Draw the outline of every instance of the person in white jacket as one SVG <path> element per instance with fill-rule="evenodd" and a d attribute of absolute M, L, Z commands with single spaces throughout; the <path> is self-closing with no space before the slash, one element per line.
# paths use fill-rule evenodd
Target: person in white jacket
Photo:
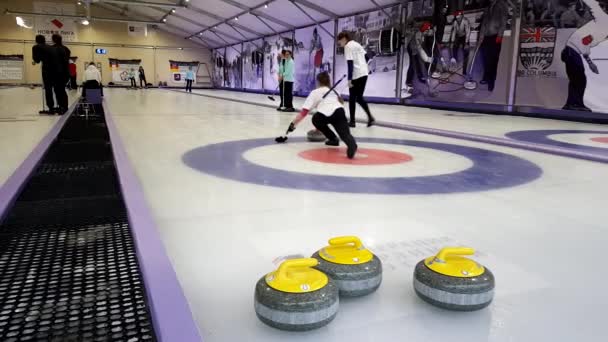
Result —
<path fill-rule="evenodd" d="M 599 74 L 599 69 L 590 57 L 591 49 L 603 42 L 608 38 L 608 15 L 596 0 L 583 0 L 590 10 L 593 17 L 594 18 L 574 32 L 569 38 L 564 49 L 561 54 L 561 59 L 565 64 L 567 76 L 569 80 L 568 91 L 568 97 L 563 109 L 567 110 L 586 111 L 592 111 L 584 103 L 584 97 L 587 81 L 583 59 L 587 62 L 589 69 L 594 73 Z"/>
<path fill-rule="evenodd" d="M 91 62 L 85 71 L 83 81 L 83 91 L 82 96 L 86 98 L 86 89 L 101 89 L 101 96 L 103 96 L 103 90 L 101 73 L 97 68 L 93 62 Z"/>

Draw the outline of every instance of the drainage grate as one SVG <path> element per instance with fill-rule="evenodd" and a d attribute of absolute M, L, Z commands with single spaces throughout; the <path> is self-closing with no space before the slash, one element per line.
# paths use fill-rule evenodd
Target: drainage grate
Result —
<path fill-rule="evenodd" d="M 140 278 L 137 260 L 127 222 L 101 225 L 64 227 L 56 230 L 36 229 L 26 232 L 3 232 L 0 247 L 2 254 L 0 258 L 0 340 L 5 342 L 20 341 L 153 341 L 154 337 L 147 309 L 144 287 Z"/>
<path fill-rule="evenodd" d="M 31 201 L 61 198 L 87 197 L 104 196 L 110 196 L 119 193 L 116 171 L 113 164 L 105 163 L 89 163 L 82 165 L 66 163 L 67 164 L 54 164 L 53 172 L 49 172 L 51 168 L 41 165 L 40 170 L 30 180 L 20 196 L 20 201 Z"/>
<path fill-rule="evenodd" d="M 145 289 L 138 262 L 124 203 L 120 191 L 107 131 L 103 122 L 72 116 L 39 166 L 0 225 L 0 342 L 34 341 L 39 342 L 153 342 L 157 340 L 153 328 Z"/>

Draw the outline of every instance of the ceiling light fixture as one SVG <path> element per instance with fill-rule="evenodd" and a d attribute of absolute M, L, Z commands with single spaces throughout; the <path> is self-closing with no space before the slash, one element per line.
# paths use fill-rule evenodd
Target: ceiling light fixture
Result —
<path fill-rule="evenodd" d="M 81 22 L 83 26 L 84 25 L 86 26 L 90 24 L 89 20 L 85 19 L 84 18 Z"/>

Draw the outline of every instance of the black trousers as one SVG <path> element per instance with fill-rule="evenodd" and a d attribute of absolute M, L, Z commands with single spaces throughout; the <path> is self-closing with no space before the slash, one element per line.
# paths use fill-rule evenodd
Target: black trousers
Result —
<path fill-rule="evenodd" d="M 357 103 L 363 108 L 367 115 L 369 120 L 372 120 L 373 118 L 369 109 L 369 107 L 363 96 L 365 89 L 367 81 L 367 75 L 358 79 L 352 80 L 353 87 L 349 88 L 349 102 L 350 120 L 351 124 L 355 122 L 356 105 Z"/>
<path fill-rule="evenodd" d="M 66 90 L 66 86 L 68 79 L 67 77 L 57 77 L 52 80 L 53 93 L 54 92 L 58 107 L 63 110 L 68 110 L 68 96 Z"/>
<path fill-rule="evenodd" d="M 77 83 L 77 76 L 70 76 L 70 88 L 72 89 L 76 89 L 78 88 Z"/>
<path fill-rule="evenodd" d="M 143 88 L 147 86 L 147 82 L 145 77 L 141 77 L 139 78 L 140 84 L 140 88 L 141 86 Z"/>
<path fill-rule="evenodd" d="M 283 81 L 279 81 L 279 95 L 281 98 L 281 103 L 279 104 L 279 108 L 283 108 L 284 102 L 285 102 L 283 98 L 283 88 L 285 85 L 284 86 Z"/>
<path fill-rule="evenodd" d="M 100 83 L 95 80 L 91 80 L 84 82 L 82 85 L 83 89 L 82 90 L 82 97 L 86 98 L 86 93 L 87 89 L 100 89 L 101 96 L 103 96 L 103 87 Z"/>
<path fill-rule="evenodd" d="M 561 59 L 565 64 L 567 76 L 569 80 L 568 89 L 568 96 L 566 106 L 573 106 L 584 107 L 584 98 L 587 82 L 583 60 L 579 53 L 567 45 L 561 53 Z"/>
<path fill-rule="evenodd" d="M 349 147 L 357 145 L 355 140 L 351 133 L 346 116 L 344 108 L 338 108 L 332 115 L 328 117 L 321 113 L 317 112 L 312 118 L 312 122 L 315 127 L 324 134 L 327 139 L 332 140 L 336 140 L 337 138 L 335 133 L 327 126 L 330 124 L 334 127 L 341 140 Z"/>
<path fill-rule="evenodd" d="M 489 84 L 493 85 L 496 80 L 497 76 L 497 71 L 498 65 L 501 49 L 501 43 L 496 42 L 497 35 L 484 37 L 482 44 L 480 48 L 482 50 L 484 61 L 484 69 L 483 80 L 487 81 Z"/>
<path fill-rule="evenodd" d="M 284 100 L 284 104 L 283 102 L 284 107 L 289 109 L 294 108 L 293 105 L 293 90 L 294 82 L 289 82 L 285 81 L 284 84 L 284 95 L 283 93 Z"/>
<path fill-rule="evenodd" d="M 137 84 L 135 78 L 130 78 L 131 86 L 131 87 L 136 88 L 137 86 Z"/>
<path fill-rule="evenodd" d="M 188 92 L 192 92 L 192 88 L 193 80 L 188 80 L 187 78 L 186 83 L 186 91 Z"/>
<path fill-rule="evenodd" d="M 421 64 L 421 60 L 418 54 L 413 54 L 412 49 L 408 46 L 409 64 L 406 77 L 406 85 L 413 88 L 414 82 L 414 77 L 418 77 L 421 82 L 423 82 L 425 75 Z"/>
<path fill-rule="evenodd" d="M 461 48 L 463 52 L 463 74 L 467 76 L 468 69 L 467 69 L 469 54 L 469 50 L 466 45 L 466 36 L 456 36 L 453 43 L 452 48 L 452 58 L 458 60 L 458 53 Z"/>
<path fill-rule="evenodd" d="M 43 83 L 47 107 L 52 110 L 53 109 L 55 105 L 55 101 L 53 93 L 53 78 L 52 76 L 47 74 L 43 74 Z"/>

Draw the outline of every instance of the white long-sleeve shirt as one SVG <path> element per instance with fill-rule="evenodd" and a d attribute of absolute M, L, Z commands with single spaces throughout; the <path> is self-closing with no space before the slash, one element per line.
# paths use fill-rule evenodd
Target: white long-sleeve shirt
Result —
<path fill-rule="evenodd" d="M 84 79 L 84 82 L 92 80 L 96 80 L 97 82 L 101 84 L 102 78 L 101 79 L 101 74 L 97 68 L 93 65 L 89 65 L 85 71 L 83 81 Z"/>
<path fill-rule="evenodd" d="M 583 0 L 590 9 L 594 19 L 593 19 L 581 27 L 571 35 L 567 42 L 567 46 L 571 47 L 583 55 L 589 55 L 592 48 L 598 45 L 607 39 L 608 39 L 608 15 L 602 9 L 596 0 Z"/>

